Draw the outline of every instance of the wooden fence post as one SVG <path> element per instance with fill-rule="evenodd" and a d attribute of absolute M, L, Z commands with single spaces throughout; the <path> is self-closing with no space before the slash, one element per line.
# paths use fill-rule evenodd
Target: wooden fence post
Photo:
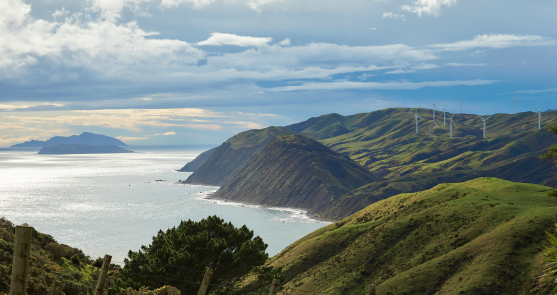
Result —
<path fill-rule="evenodd" d="M 272 282 L 270 290 L 269 295 L 275 295 L 277 292 L 278 287 L 279 283 L 279 279 L 276 279 L 276 278 L 272 280 Z"/>
<path fill-rule="evenodd" d="M 112 257 L 109 255 L 105 255 L 101 269 L 101 273 L 99 276 L 97 284 L 95 290 L 95 295 L 102 295 L 103 293 L 106 282 L 108 270 L 110 265 L 111 259 Z"/>
<path fill-rule="evenodd" d="M 205 295 L 210 283 L 211 278 L 213 273 L 213 269 L 209 268 L 207 268 L 205 273 L 203 281 L 199 290 L 198 295 Z"/>
<path fill-rule="evenodd" d="M 27 279 L 29 268 L 29 264 L 31 245 L 31 240 L 33 229 L 33 227 L 27 226 L 16 226 L 15 233 L 14 250 L 12 266 L 12 271 L 10 287 L 10 295 L 26 295 Z"/>
<path fill-rule="evenodd" d="M 376 295 L 376 285 L 372 284 L 370 284 L 369 289 L 368 295 Z"/>
<path fill-rule="evenodd" d="M 54 279 L 51 286 L 49 291 L 49 295 L 57 295 L 58 293 L 56 288 L 57 282 L 56 284 L 56 279 Z"/>

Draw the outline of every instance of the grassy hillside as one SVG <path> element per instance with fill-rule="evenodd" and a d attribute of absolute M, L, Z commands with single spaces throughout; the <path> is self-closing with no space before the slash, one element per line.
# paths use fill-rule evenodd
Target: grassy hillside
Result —
<path fill-rule="evenodd" d="M 277 206 L 302 208 L 318 212 L 326 210 L 338 197 L 377 179 L 374 175 L 345 156 L 335 152 L 316 141 L 300 135 L 283 135 L 277 137 L 265 145 L 263 149 L 253 156 L 215 193 L 213 197 L 243 202 Z"/>
<path fill-rule="evenodd" d="M 210 185 L 218 186 L 222 185 L 253 155 L 260 151 L 265 145 L 269 141 L 280 135 L 294 134 L 295 133 L 282 127 L 267 127 L 269 128 L 249 130 L 238 134 L 226 141 L 214 151 L 202 165 L 182 183 Z"/>
<path fill-rule="evenodd" d="M 378 284 L 378 294 L 466 294 L 475 288 L 483 290 L 484 294 L 527 294 L 534 286 L 538 272 L 543 263 L 541 247 L 546 241 L 545 231 L 552 228 L 557 216 L 557 198 L 544 195 L 552 188 L 539 185 L 515 183 L 495 178 L 479 178 L 462 183 L 440 184 L 426 191 L 399 195 L 377 202 L 346 218 L 312 233 L 294 243 L 271 259 L 270 265 L 285 267 L 285 289 L 291 289 L 292 294 L 320 293 L 343 294 L 362 294 L 370 283 Z"/>
<path fill-rule="evenodd" d="M 496 114 L 487 120 L 487 135 L 485 140 L 482 136 L 483 123 L 478 116 L 469 114 L 455 115 L 454 120 L 459 129 L 453 129 L 453 138 L 449 137 L 449 125 L 443 127 L 443 118 L 437 114 L 437 122 L 440 127 L 434 128 L 431 110 L 420 109 L 419 113 L 425 120 L 419 120 L 419 133 L 415 134 L 415 126 L 413 114 L 410 109 L 397 108 L 346 116 L 335 114 L 326 115 L 285 127 L 309 137 L 316 139 L 332 149 L 347 155 L 361 165 L 385 178 L 384 181 L 372 183 L 340 199 L 337 204 L 322 213 L 329 218 L 336 219 L 345 217 L 376 201 L 400 193 L 417 191 L 430 188 L 442 182 L 458 182 L 485 176 L 491 176 L 519 182 L 529 182 L 552 186 L 557 186 L 553 173 L 557 170 L 551 161 L 537 159 L 536 156 L 557 142 L 557 138 L 551 131 L 537 129 L 537 113 L 527 112 L 514 115 Z M 557 122 L 557 111 L 543 113 L 543 122 L 549 124 Z M 427 132 L 431 129 L 431 135 Z"/>
<path fill-rule="evenodd" d="M 206 162 L 210 157 L 217 149 L 219 147 L 215 147 L 200 154 L 194 159 L 186 164 L 186 165 L 179 170 L 177 171 L 184 172 L 194 172 Z"/>

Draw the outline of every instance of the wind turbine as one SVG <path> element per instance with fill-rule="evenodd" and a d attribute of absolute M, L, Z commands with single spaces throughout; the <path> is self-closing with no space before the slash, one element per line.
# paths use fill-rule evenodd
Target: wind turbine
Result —
<path fill-rule="evenodd" d="M 414 110 L 416 111 L 414 115 L 416 124 L 416 133 L 418 133 L 418 120 L 421 119 L 425 119 L 423 118 L 420 116 L 419 116 L 417 111 L 419 110 L 417 109 Z"/>
<path fill-rule="evenodd" d="M 450 136 L 452 139 L 452 126 L 454 125 L 455 127 L 456 128 L 457 128 L 455 123 L 454 123 L 453 118 L 455 114 L 453 113 L 451 117 L 450 118 Z"/>
<path fill-rule="evenodd" d="M 518 101 L 516 99 L 516 95 L 515 93 L 515 98 L 511 101 L 514 102 L 514 114 L 516 114 L 516 104 Z"/>
<path fill-rule="evenodd" d="M 486 134 L 486 121 L 492 116 L 490 116 L 486 119 L 482 118 L 484 117 L 479 116 L 483 121 L 483 135 L 484 139 L 486 137 L 485 132 Z"/>
<path fill-rule="evenodd" d="M 538 126 L 539 124 L 539 129 L 541 129 L 541 113 L 543 109 L 546 109 L 544 108 L 547 107 L 548 104 L 545 105 L 547 106 L 545 106 L 541 109 L 538 109 L 533 106 L 534 108 L 538 110 L 539 116 L 539 122 Z"/>
<path fill-rule="evenodd" d="M 462 115 L 462 109 L 463 99 L 463 95 L 461 98 L 456 101 L 460 101 L 461 102 L 460 107 L 461 113 Z"/>
<path fill-rule="evenodd" d="M 443 111 L 444 125 L 442 126 L 446 126 L 445 122 L 446 118 L 445 114 L 447 109 L 445 108 L 444 103 L 443 101 Z"/>
<path fill-rule="evenodd" d="M 433 120 L 435 120 L 435 113 L 436 107 L 436 103 L 438 100 L 438 99 L 433 103 L 431 103 L 433 106 L 434 107 L 433 112 Z"/>

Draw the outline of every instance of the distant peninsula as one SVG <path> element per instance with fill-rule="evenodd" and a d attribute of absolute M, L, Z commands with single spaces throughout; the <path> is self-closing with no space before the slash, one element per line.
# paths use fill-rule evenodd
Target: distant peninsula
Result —
<path fill-rule="evenodd" d="M 13 145 L 10 147 L 53 147 L 59 145 L 104 145 L 127 146 L 125 143 L 115 138 L 103 135 L 90 133 L 88 132 L 84 132 L 79 135 L 74 135 L 67 137 L 59 136 L 53 137 L 46 141 L 41 141 L 33 140 L 18 144 Z"/>
<path fill-rule="evenodd" d="M 52 147 L 43 147 L 37 154 L 87 154 L 110 153 L 132 153 L 134 152 L 122 148 L 115 145 L 94 145 L 72 144 L 62 144 Z"/>

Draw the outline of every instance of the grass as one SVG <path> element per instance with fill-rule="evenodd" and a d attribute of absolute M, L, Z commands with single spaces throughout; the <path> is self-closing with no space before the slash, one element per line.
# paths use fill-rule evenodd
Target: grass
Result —
<path fill-rule="evenodd" d="M 476 287 L 503 294 L 525 294 L 535 287 L 536 275 L 543 264 L 542 246 L 546 240 L 545 231 L 551 228 L 557 216 L 557 198 L 546 194 L 552 189 L 541 185 L 515 183 L 495 178 L 480 178 L 461 183 L 450 183 L 440 184 L 426 191 L 399 195 L 377 202 L 346 218 L 312 233 L 291 245 L 272 259 L 271 266 L 284 266 L 286 280 L 285 289 L 291 289 L 294 294 L 304 294 L 304 291 L 329 292 L 340 294 L 360 294 L 372 283 L 378 285 L 378 294 L 466 294 Z"/>

